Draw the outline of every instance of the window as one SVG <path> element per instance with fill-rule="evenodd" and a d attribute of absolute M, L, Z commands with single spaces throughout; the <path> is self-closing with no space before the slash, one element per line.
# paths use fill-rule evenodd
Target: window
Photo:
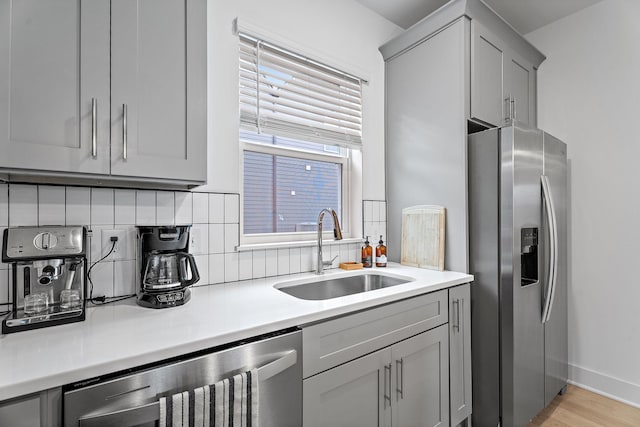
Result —
<path fill-rule="evenodd" d="M 243 189 L 243 236 L 271 235 L 275 234 L 292 236 L 316 231 L 316 220 L 321 209 L 329 207 L 337 210 L 344 230 L 348 225 L 351 150 L 361 148 L 361 80 L 299 55 L 244 34 L 240 34 L 240 64 L 239 68 L 240 114 L 240 145 L 242 153 Z M 331 218 L 326 216 L 325 230 L 332 231 Z"/>

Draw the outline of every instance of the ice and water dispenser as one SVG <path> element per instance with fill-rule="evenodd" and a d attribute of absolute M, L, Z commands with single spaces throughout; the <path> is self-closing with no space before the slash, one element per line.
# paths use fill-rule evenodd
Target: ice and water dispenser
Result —
<path fill-rule="evenodd" d="M 521 286 L 526 286 L 538 282 L 538 228 L 534 227 L 535 228 L 521 228 L 521 246 L 520 250 L 521 262 Z"/>

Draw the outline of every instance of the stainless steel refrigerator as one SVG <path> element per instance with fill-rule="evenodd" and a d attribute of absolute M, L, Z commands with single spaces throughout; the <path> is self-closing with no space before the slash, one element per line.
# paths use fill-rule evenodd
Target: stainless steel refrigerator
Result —
<path fill-rule="evenodd" d="M 473 427 L 523 427 L 558 394 L 565 392 L 568 374 L 567 289 L 567 175 L 566 144 L 539 129 L 531 129 L 515 122 L 509 126 L 485 131 L 470 135 L 468 141 L 469 218 L 470 228 L 469 241 L 470 271 L 476 278 L 471 288 L 472 328 Z"/>

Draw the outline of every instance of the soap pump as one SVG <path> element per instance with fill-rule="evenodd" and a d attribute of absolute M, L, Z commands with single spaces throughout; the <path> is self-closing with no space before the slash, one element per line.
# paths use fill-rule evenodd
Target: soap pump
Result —
<path fill-rule="evenodd" d="M 382 239 L 382 235 L 380 235 L 380 239 L 376 248 L 376 267 L 386 267 L 387 265 L 387 249 Z"/>
<path fill-rule="evenodd" d="M 364 268 L 371 268 L 372 266 L 373 249 L 368 239 L 370 237 L 366 235 L 365 244 L 362 248 L 362 263 Z"/>

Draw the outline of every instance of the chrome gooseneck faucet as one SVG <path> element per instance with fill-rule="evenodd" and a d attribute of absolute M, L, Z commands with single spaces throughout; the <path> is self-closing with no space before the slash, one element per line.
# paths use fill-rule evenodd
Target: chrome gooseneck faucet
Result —
<path fill-rule="evenodd" d="M 323 261 L 322 248 L 322 234 L 323 220 L 325 212 L 330 213 L 332 216 L 334 227 L 334 236 L 335 240 L 342 240 L 342 234 L 337 214 L 334 209 L 330 208 L 326 208 L 321 210 L 318 217 L 317 224 L 317 236 L 318 242 L 317 261 L 316 274 L 323 274 L 324 267 L 332 265 L 337 256 L 329 261 Z"/>

